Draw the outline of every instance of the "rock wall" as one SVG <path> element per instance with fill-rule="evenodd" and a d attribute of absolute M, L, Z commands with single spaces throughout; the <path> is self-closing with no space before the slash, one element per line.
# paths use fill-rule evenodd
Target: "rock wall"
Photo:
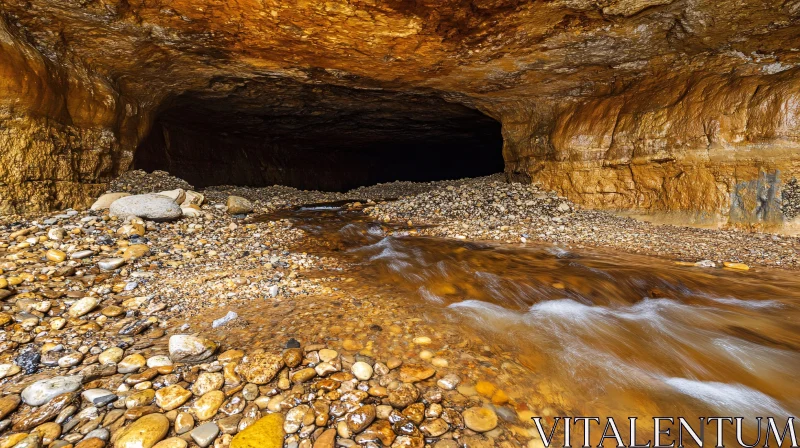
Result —
<path fill-rule="evenodd" d="M 415 121 L 415 108 L 393 107 L 398 97 L 429 97 L 480 111 L 502 123 L 506 172 L 511 179 L 540 182 L 590 207 L 677 214 L 684 220 L 712 223 L 732 221 L 746 225 L 773 226 L 786 221 L 783 191 L 797 175 L 797 76 L 800 59 L 800 2 L 769 0 L 588 0 L 530 1 L 510 0 L 332 1 L 224 0 L 118 1 L 5 0 L 0 6 L 0 212 L 28 211 L 84 205 L 116 175 L 126 170 L 155 122 L 177 97 L 216 102 L 215 111 L 231 123 L 278 124 L 287 130 L 306 119 L 332 130 L 369 122 L 359 115 L 361 98 L 383 105 L 373 121 Z"/>
<path fill-rule="evenodd" d="M 509 174 L 522 173 L 587 206 L 654 213 L 671 213 L 696 223 L 732 222 L 737 224 L 774 226 L 782 224 L 784 217 L 780 198 L 781 188 L 800 174 L 800 85 L 796 69 L 772 75 L 724 76 L 706 73 L 679 74 L 646 80 L 616 94 L 571 105 L 553 114 L 546 127 L 538 130 L 524 129 L 508 137 L 515 159 L 506 167 Z"/>
<path fill-rule="evenodd" d="M 106 182 L 126 169 L 132 157 L 131 144 L 138 140 L 136 129 L 126 134 L 123 130 L 142 120 L 105 78 L 94 76 L 84 67 L 76 67 L 64 60 L 54 63 L 9 28 L 0 17 L 0 213 L 87 206 L 93 197 L 105 189 Z"/>

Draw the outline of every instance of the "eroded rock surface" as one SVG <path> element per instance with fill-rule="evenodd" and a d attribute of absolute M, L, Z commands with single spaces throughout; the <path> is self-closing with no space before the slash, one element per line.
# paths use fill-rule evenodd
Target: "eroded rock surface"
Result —
<path fill-rule="evenodd" d="M 116 1 L 68 3 L 52 0 L 9 0 L 0 9 L 0 208 L 3 212 L 90 205 L 111 179 L 130 168 L 135 157 L 181 167 L 160 166 L 196 182 L 204 180 L 197 173 L 212 172 L 213 183 L 317 182 L 316 186 L 342 187 L 324 176 L 370 157 L 340 155 L 351 139 L 362 154 L 432 145 L 409 156 L 421 167 L 434 164 L 435 149 L 456 141 L 436 170 L 499 148 L 480 140 L 473 131 L 490 125 L 469 114 L 472 108 L 502 124 L 504 169 L 510 178 L 541 182 L 576 201 L 597 207 L 679 212 L 698 220 L 728 219 L 755 225 L 785 221 L 780 192 L 797 175 L 799 6 L 797 2 L 642 0 L 524 2 L 517 0 L 342 2 L 217 1 L 131 2 Z M 297 162 L 314 168 L 297 171 Z"/>

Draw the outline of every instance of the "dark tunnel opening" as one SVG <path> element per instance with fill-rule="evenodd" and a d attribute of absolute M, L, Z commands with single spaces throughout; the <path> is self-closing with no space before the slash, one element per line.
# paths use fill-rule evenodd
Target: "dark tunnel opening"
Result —
<path fill-rule="evenodd" d="M 416 181 L 444 180 L 487 175 L 503 171 L 501 126 L 498 122 L 473 109 L 446 101 L 437 96 L 370 90 L 358 90 L 329 86 L 311 86 L 288 82 L 261 83 L 245 82 L 232 85 L 228 82 L 211 91 L 188 93 L 173 99 L 159 113 L 149 134 L 137 148 L 133 164 L 135 169 L 167 171 L 199 187 L 218 185 L 265 186 L 279 184 L 304 189 L 344 191 L 360 186 L 397 180 Z"/>

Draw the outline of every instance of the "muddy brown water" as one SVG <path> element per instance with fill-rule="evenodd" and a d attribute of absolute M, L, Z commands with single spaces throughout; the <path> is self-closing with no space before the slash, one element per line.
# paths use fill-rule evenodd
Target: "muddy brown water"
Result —
<path fill-rule="evenodd" d="M 338 290 L 352 297 L 357 309 L 347 308 L 342 300 L 317 300 L 308 312 L 325 324 L 313 330 L 319 338 L 343 339 L 374 322 L 384 326 L 400 323 L 396 333 L 382 331 L 366 337 L 376 354 L 395 353 L 410 359 L 426 348 L 451 362 L 444 371 L 459 373 L 467 383 L 486 379 L 509 393 L 511 401 L 496 407 L 510 426 L 529 424 L 515 419 L 532 415 L 553 416 L 612 416 L 625 425 L 631 415 L 642 419 L 641 431 L 651 430 L 647 422 L 653 416 L 681 416 L 693 419 L 703 416 L 775 417 L 784 422 L 800 410 L 800 280 L 795 272 L 761 269 L 738 271 L 676 266 L 674 261 L 595 250 L 574 251 L 547 245 L 503 245 L 412 236 L 415 229 L 373 222 L 362 213 L 336 203 L 302 207 L 257 218 L 261 220 L 290 219 L 308 235 L 299 249 L 339 259 L 349 266 L 344 274 L 355 279 Z M 415 347 L 408 332 L 424 333 L 435 341 L 430 347 Z M 334 321 L 347 315 L 352 320 L 341 329 Z"/>

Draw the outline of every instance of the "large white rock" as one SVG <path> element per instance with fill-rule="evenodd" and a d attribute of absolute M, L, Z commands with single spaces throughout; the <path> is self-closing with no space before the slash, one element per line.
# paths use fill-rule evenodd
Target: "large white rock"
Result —
<path fill-rule="evenodd" d="M 208 358 L 213 354 L 217 347 L 214 342 L 204 338 L 191 335 L 172 335 L 169 340 L 169 354 L 171 359 L 176 362 L 200 362 Z"/>
<path fill-rule="evenodd" d="M 110 207 L 110 215 L 125 217 L 131 215 L 155 221 L 167 221 L 176 219 L 181 217 L 182 213 L 179 205 L 175 203 L 173 199 L 169 197 L 157 194 L 144 194 L 124 197 L 113 202 Z"/>
<path fill-rule="evenodd" d="M 27 404 L 33 406 L 40 406 L 48 402 L 52 399 L 62 394 L 78 390 L 81 386 L 83 377 L 78 374 L 73 376 L 58 376 L 38 381 L 30 385 L 24 389 L 21 395 L 22 400 Z"/>
<path fill-rule="evenodd" d="M 91 210 L 101 210 L 108 209 L 113 202 L 123 197 L 132 196 L 128 193 L 122 192 L 116 192 L 114 193 L 107 193 L 102 195 L 95 201 L 91 207 Z"/>

